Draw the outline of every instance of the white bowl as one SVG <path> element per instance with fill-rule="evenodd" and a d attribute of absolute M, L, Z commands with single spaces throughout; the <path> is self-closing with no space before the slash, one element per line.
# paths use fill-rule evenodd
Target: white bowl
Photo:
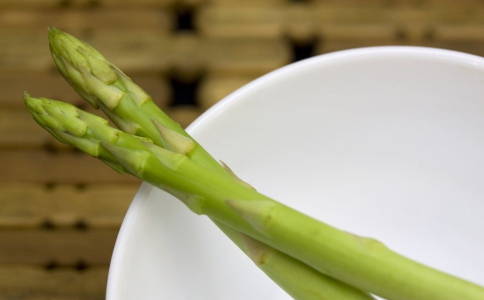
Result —
<path fill-rule="evenodd" d="M 476 56 L 443 50 L 413 47 L 377 47 L 344 51 L 315 57 L 277 70 L 249 84 L 229 96 L 202 116 L 189 128 L 189 132 L 217 158 L 225 162 L 242 178 L 264 193 L 286 204 L 344 230 L 379 239 L 398 252 L 434 267 L 484 285 L 484 59 Z M 143 184 L 130 207 L 121 229 L 114 252 L 109 275 L 107 300 L 184 300 L 188 299 L 275 300 L 292 299 L 271 281 L 205 217 L 196 215 L 175 199 L 147 184 Z"/>

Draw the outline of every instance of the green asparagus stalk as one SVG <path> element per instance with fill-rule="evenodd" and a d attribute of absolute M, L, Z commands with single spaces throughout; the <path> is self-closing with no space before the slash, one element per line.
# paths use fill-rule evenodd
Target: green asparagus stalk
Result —
<path fill-rule="evenodd" d="M 186 195 L 179 198 L 193 211 L 199 214 L 204 214 L 291 256 L 323 273 L 361 289 L 391 300 L 484 300 L 484 288 L 413 261 L 392 251 L 376 240 L 357 236 L 337 229 L 279 203 L 245 185 L 230 179 L 194 162 L 185 155 L 168 150 L 133 135 L 111 128 L 102 119 L 70 108 L 64 109 L 55 102 L 42 99 L 34 99 L 26 96 L 26 105 L 39 124 L 64 141 L 106 162 L 116 170 L 129 173 L 143 180 L 168 191 L 176 191 L 176 195 Z"/>
<path fill-rule="evenodd" d="M 236 245 L 246 253 L 249 258 L 277 284 L 296 300 L 302 299 L 313 300 L 361 299 L 362 300 L 375 299 L 368 294 L 328 276 L 326 276 L 312 268 L 301 262 L 251 237 L 241 233 L 233 229 L 229 226 L 218 226 Z M 223 225 L 222 223 L 215 221 L 218 224 Z"/>
<path fill-rule="evenodd" d="M 145 92 L 115 66 L 108 61 L 98 52 L 90 46 L 72 36 L 51 27 L 49 31 L 49 39 L 52 56 L 61 73 L 80 95 L 87 101 L 97 108 L 101 108 L 110 119 L 120 128 L 124 131 L 149 138 L 157 145 L 173 151 L 184 154 L 193 161 L 231 179 L 239 180 L 225 164 L 221 165 L 187 133 L 161 110 L 153 101 L 149 95 Z M 370 295 L 333 279 L 316 271 L 312 268 L 268 246 L 254 240 L 246 235 L 242 235 L 228 226 L 218 221 L 213 220 L 215 224 L 267 274 L 275 282 L 294 298 L 300 300 L 323 299 L 373 299 Z M 265 256 L 264 263 L 260 263 L 259 256 Z M 258 257 L 254 257 L 254 253 L 258 253 Z M 300 279 L 294 280 L 294 275 Z"/>
<path fill-rule="evenodd" d="M 167 129 L 168 135 L 172 131 L 177 132 L 189 140 L 190 136 L 182 129 L 180 125 L 166 115 L 154 102 L 149 94 L 136 84 L 118 68 L 107 60 L 96 50 L 88 44 L 70 35 L 55 28 L 49 28 L 49 44 L 53 60 L 62 75 L 79 95 L 96 108 L 100 108 L 117 127 L 126 132 L 141 136 L 148 136 L 157 144 L 169 149 L 174 145 L 169 145 L 160 134 L 158 124 Z M 223 167 L 195 142 L 191 141 L 195 144 L 190 155 L 193 159 L 213 169 L 223 172 Z"/>

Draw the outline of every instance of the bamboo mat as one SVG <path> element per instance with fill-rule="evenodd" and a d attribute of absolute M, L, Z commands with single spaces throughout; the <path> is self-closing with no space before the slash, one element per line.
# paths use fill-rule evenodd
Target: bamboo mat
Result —
<path fill-rule="evenodd" d="M 231 92 L 261 75 L 295 61 L 316 55 L 349 48 L 383 45 L 412 45 L 436 47 L 457 50 L 484 56 L 484 1 L 472 0 L 315 0 L 311 1 L 269 0 L 119 0 L 0 0 L 0 166 L 0 300 L 61 299 L 103 299 L 110 258 L 120 224 L 140 182 L 134 179 L 116 174 L 99 162 L 58 143 L 36 125 L 23 107 L 22 94 L 26 90 L 33 95 L 65 100 L 92 111 L 63 80 L 54 68 L 48 49 L 46 27 L 54 26 L 74 34 L 92 44 L 151 94 L 160 106 L 182 125 L 187 126 L 201 113 Z"/>

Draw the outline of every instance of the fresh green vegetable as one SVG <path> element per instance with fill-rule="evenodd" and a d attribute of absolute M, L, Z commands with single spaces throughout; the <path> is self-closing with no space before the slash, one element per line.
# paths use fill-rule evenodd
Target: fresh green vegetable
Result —
<path fill-rule="evenodd" d="M 97 108 L 101 108 L 108 117 L 122 130 L 136 135 L 148 138 L 155 144 L 174 152 L 184 154 L 193 161 L 226 177 L 230 180 L 241 182 L 225 164 L 220 164 L 185 131 L 156 105 L 148 94 L 115 66 L 108 61 L 98 52 L 87 44 L 64 32 L 51 27 L 49 32 L 50 49 L 54 60 L 62 75 L 83 98 Z M 267 274 L 280 286 L 293 297 L 298 300 L 325 299 L 342 299 L 353 300 L 374 299 L 370 295 L 333 279 L 296 260 L 295 259 L 234 230 L 221 222 L 214 220 L 215 224 L 233 241 Z M 258 259 L 254 257 L 254 253 L 262 254 L 266 258 L 263 263 Z M 32 98 L 27 97 L 31 102 L 35 102 Z M 297 275 L 299 280 L 292 279 Z M 178 192 L 172 190 L 173 195 Z M 118 170 L 121 166 L 115 165 Z M 116 163 L 111 161 L 111 165 Z"/>
<path fill-rule="evenodd" d="M 52 57 L 58 69 L 65 79 L 78 93 L 82 97 L 96 108 L 100 108 L 117 127 L 126 132 L 141 136 L 149 137 L 157 144 L 171 150 L 171 146 L 184 145 L 183 140 L 194 145 L 189 155 L 194 160 L 214 170 L 225 173 L 224 168 L 201 147 L 174 121 L 170 118 L 158 107 L 147 93 L 114 65 L 109 62 L 97 51 L 86 43 L 66 33 L 54 28 L 49 28 L 49 41 Z M 163 133 L 170 134 L 174 132 L 187 138 L 180 137 L 175 145 L 169 145 L 160 134 L 160 127 Z"/>
<path fill-rule="evenodd" d="M 438 271 L 408 259 L 390 250 L 378 241 L 354 235 L 337 229 L 292 209 L 267 197 L 248 186 L 196 163 L 185 154 L 191 152 L 191 147 L 182 146 L 185 151 L 174 152 L 156 145 L 150 140 L 111 128 L 104 119 L 82 112 L 67 104 L 45 99 L 35 99 L 27 95 L 25 99 L 27 107 L 39 124 L 45 128 L 60 140 L 80 149 L 93 156 L 102 160 L 119 172 L 126 172 L 169 192 L 171 192 L 182 201 L 193 211 L 199 214 L 204 214 L 288 255 L 312 267 L 320 272 L 358 288 L 392 300 L 484 300 L 484 288 L 477 285 Z M 167 137 L 167 144 L 177 144 L 177 136 Z"/>

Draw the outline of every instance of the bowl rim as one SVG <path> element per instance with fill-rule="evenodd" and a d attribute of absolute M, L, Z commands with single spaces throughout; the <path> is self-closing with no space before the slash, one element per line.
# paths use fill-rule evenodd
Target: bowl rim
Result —
<path fill-rule="evenodd" d="M 372 57 L 380 55 L 414 55 L 427 58 L 443 59 L 473 66 L 480 66 L 484 69 L 484 57 L 458 51 L 438 48 L 419 46 L 371 46 L 337 51 L 318 55 L 296 62 L 283 66 L 257 78 L 236 90 L 219 101 L 204 112 L 193 122 L 186 128 L 187 132 L 196 136 L 196 131 L 202 127 L 205 122 L 223 113 L 226 108 L 239 102 L 240 96 L 241 95 L 270 81 L 277 80 L 282 76 L 291 76 L 295 72 L 304 71 L 322 63 L 344 59 L 358 57 Z M 125 247 L 130 232 L 133 224 L 137 221 L 138 216 L 138 212 L 145 204 L 154 187 L 147 183 L 143 182 L 140 186 L 127 210 L 118 233 L 112 255 L 108 273 L 106 296 L 106 300 L 117 300 L 117 286 L 120 282 L 122 263 L 124 259 Z"/>

